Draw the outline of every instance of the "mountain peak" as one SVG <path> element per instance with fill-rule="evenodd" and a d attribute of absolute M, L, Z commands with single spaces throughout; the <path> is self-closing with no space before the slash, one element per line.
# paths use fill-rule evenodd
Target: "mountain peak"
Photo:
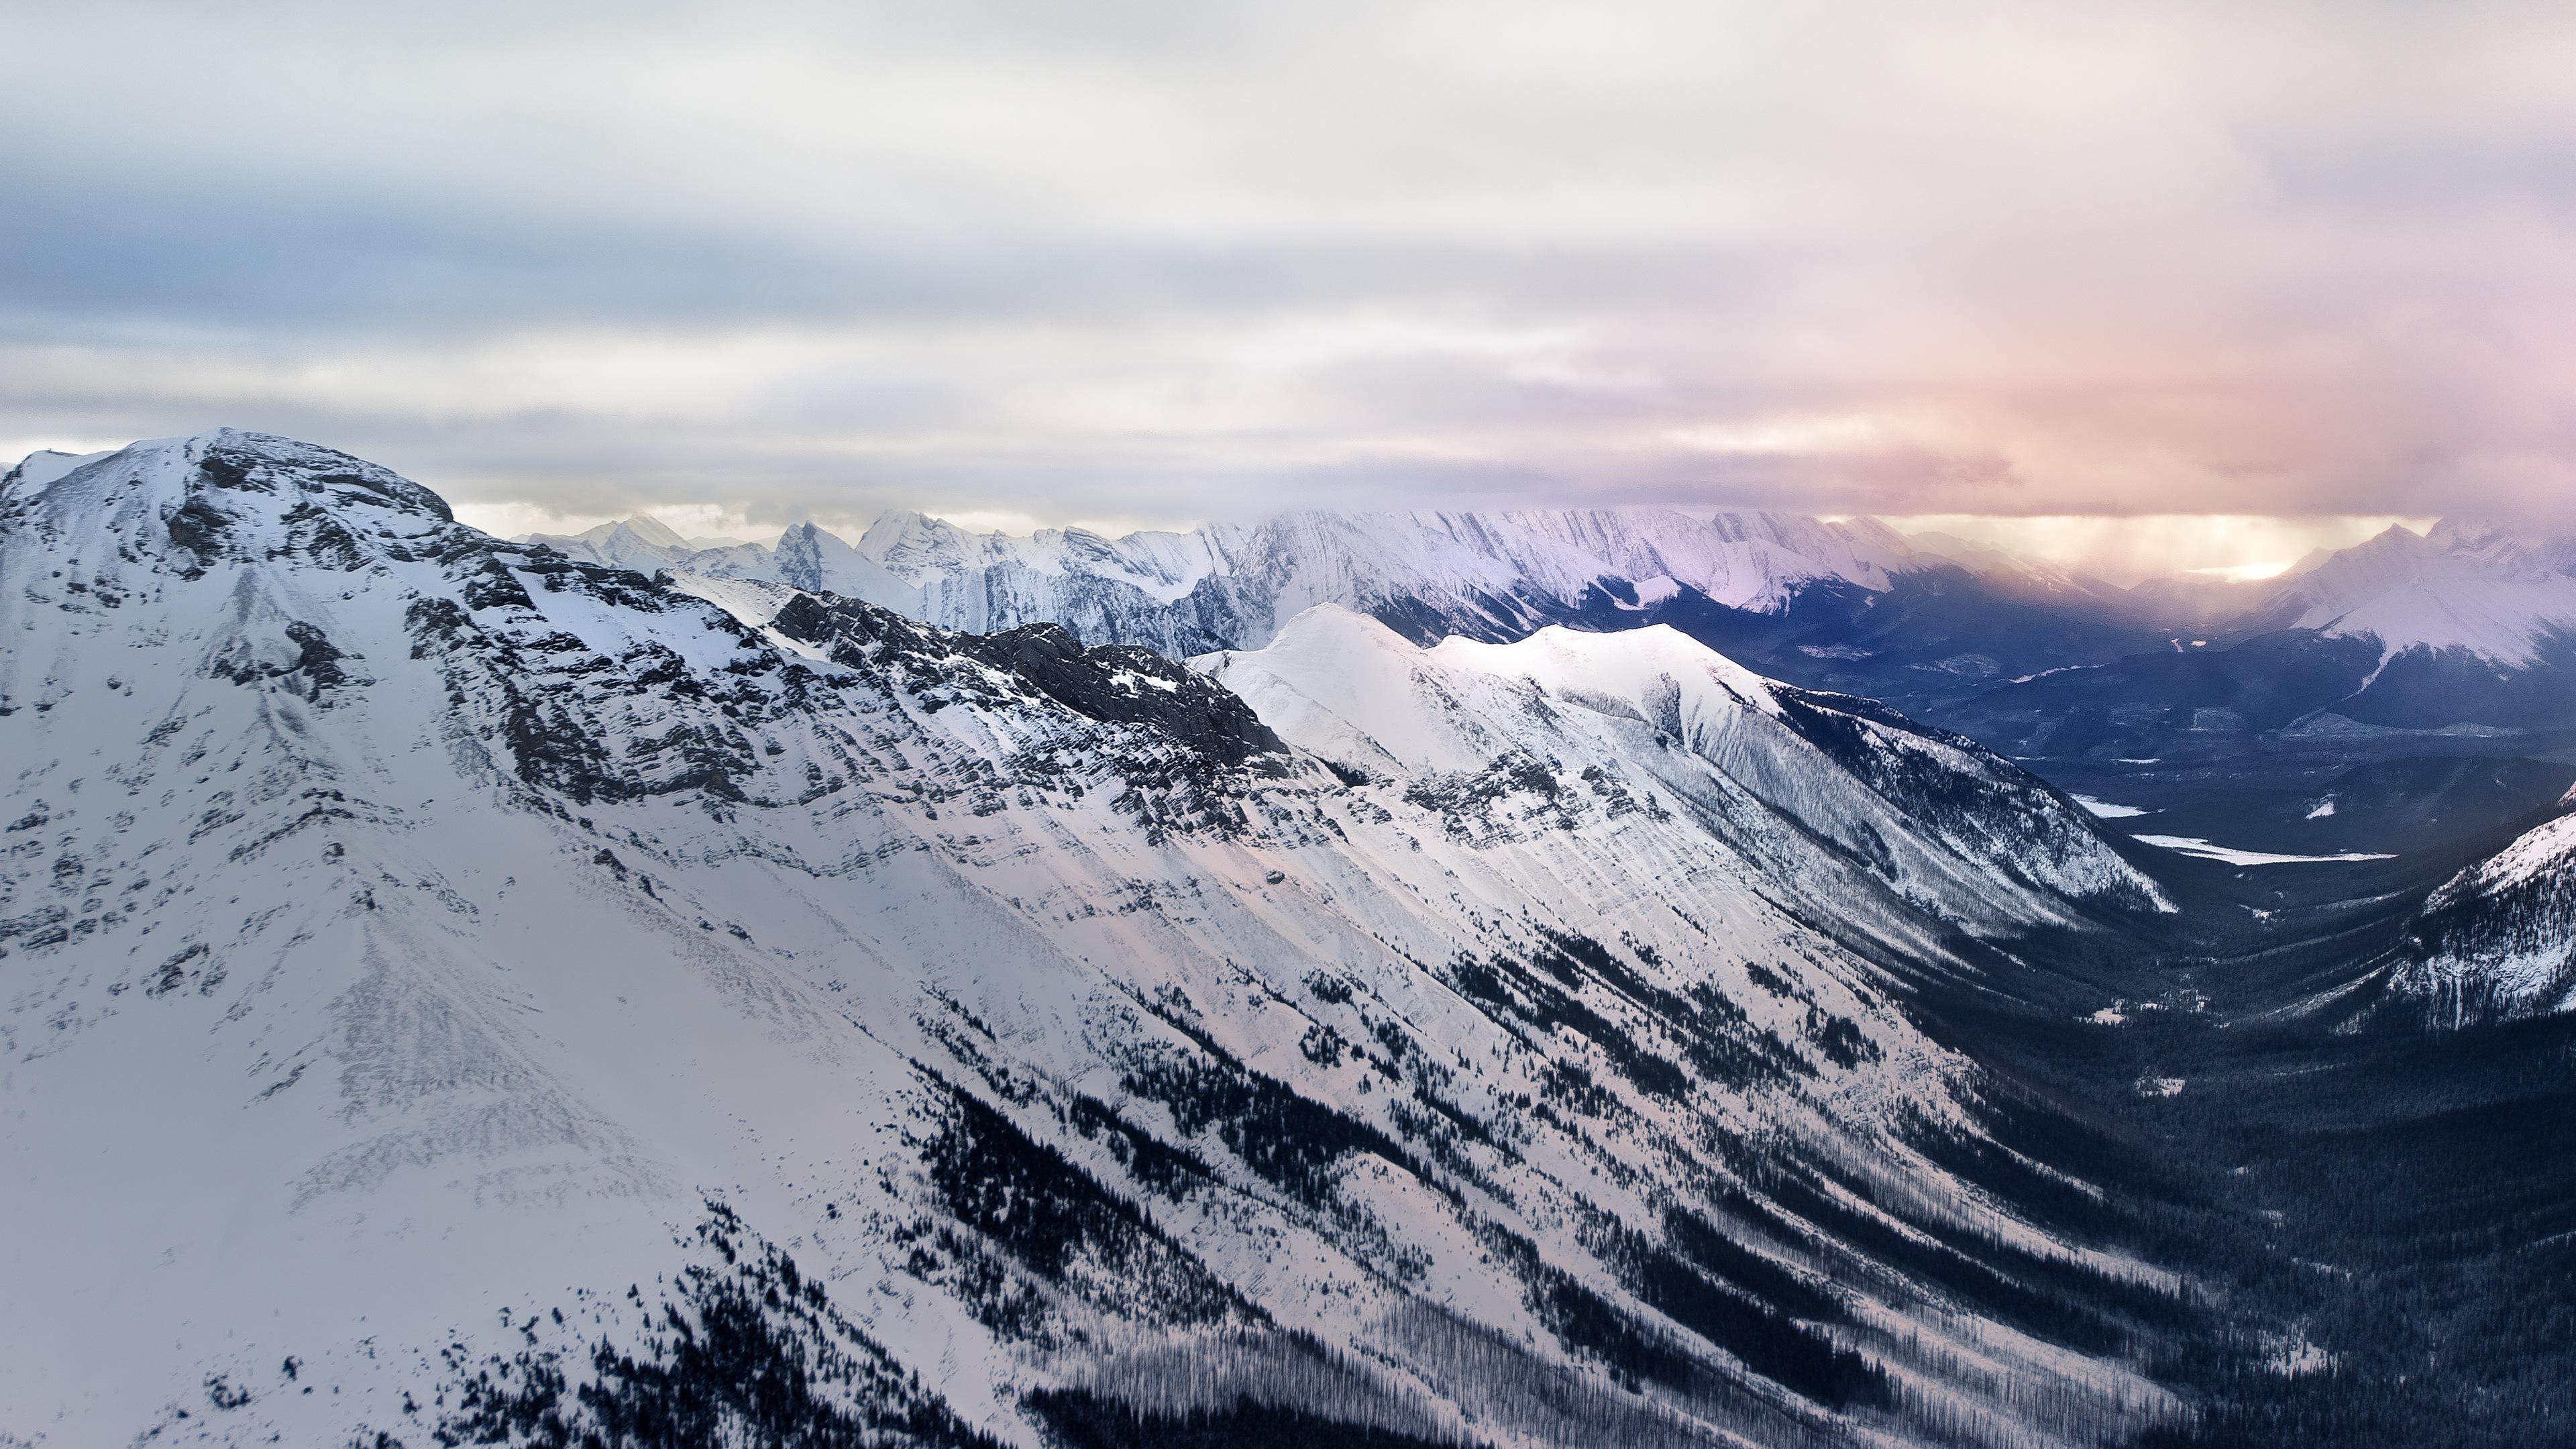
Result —
<path fill-rule="evenodd" d="M 873 520 L 854 545 L 858 552 L 906 583 L 917 586 L 936 575 L 960 571 L 969 565 L 975 536 L 951 522 L 917 510 L 888 510 Z"/>
<path fill-rule="evenodd" d="M 654 547 L 679 549 L 688 547 L 687 541 L 676 532 L 649 515 L 639 514 L 624 520 L 594 529 L 581 536 L 586 538 L 611 537 L 621 534 L 630 536 Z"/>
<path fill-rule="evenodd" d="M 2546 634 L 2576 627 L 2576 580 L 2555 569 L 2547 544 L 2493 524 L 2446 519 L 2425 536 L 2395 524 L 2357 545 L 2302 562 L 2285 576 L 2258 614 L 2333 636 L 2377 638 L 2387 656 L 2413 649 L 2452 650 L 2518 667 L 2532 662 Z"/>
<path fill-rule="evenodd" d="M 175 559 L 184 569 L 201 571 L 223 561 L 244 563 L 290 554 L 327 560 L 335 567 L 355 568 L 453 522 L 452 510 L 439 495 L 387 469 L 336 450 L 269 434 L 226 428 L 195 435 L 142 441 L 106 454 L 20 473 L 0 505 L 25 525 L 58 537 L 102 528 L 119 542 L 102 546 L 118 557 Z M 41 488 L 25 485 L 48 472 Z"/>
<path fill-rule="evenodd" d="M 40 449 L 29 454 L 0 477 L 0 494 L 14 487 L 39 489 L 87 464 L 113 455 L 113 450 L 85 455 L 77 455 L 50 449 Z"/>

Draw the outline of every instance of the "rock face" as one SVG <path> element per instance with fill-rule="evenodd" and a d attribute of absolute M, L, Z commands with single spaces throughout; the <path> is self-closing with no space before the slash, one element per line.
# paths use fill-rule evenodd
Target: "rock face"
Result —
<path fill-rule="evenodd" d="M 993 635 L 952 635 L 915 624 L 887 610 L 860 602 L 799 595 L 771 619 L 772 627 L 787 638 L 827 652 L 834 661 L 857 668 L 884 661 L 953 655 L 979 661 L 1073 712 L 1104 723 L 1149 725 L 1218 765 L 1239 767 L 1255 756 L 1285 754 L 1286 746 L 1240 699 L 1183 666 L 1140 648 L 1112 645 L 1086 649 L 1060 626 L 1036 623 Z"/>
<path fill-rule="evenodd" d="M 2175 1411 L 2132 1367 L 2190 1312 L 2155 1271 L 2076 1238 L 2084 1186 L 1999 1143 L 2000 1096 L 1908 1014 L 1920 982 L 1984 975 L 2023 932 L 2089 930 L 2158 899 L 2066 801 L 1990 754 L 1856 702 L 1776 686 L 1665 630 L 1420 649 L 1369 619 L 1325 610 L 1199 670 L 1021 621 L 985 636 L 930 627 L 815 583 L 876 577 L 817 544 L 805 583 L 695 575 L 752 622 L 666 581 L 463 528 L 427 490 L 326 448 L 226 431 L 24 466 L 0 483 L 0 973 L 11 1310 L 0 1336 L 0 1433 L 15 1442 L 931 1443 L 1150 1442 L 1181 1427 L 1382 1444 L 1831 1444 L 1869 1434 L 2005 1444 L 2120 1434 Z M 1176 599 L 1224 594 L 1177 546 L 1121 564 Z M 956 540 L 915 528 L 865 558 L 892 576 Z"/>

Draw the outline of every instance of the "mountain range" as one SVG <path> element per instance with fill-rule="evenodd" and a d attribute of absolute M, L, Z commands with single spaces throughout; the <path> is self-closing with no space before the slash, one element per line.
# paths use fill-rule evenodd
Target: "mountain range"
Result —
<path fill-rule="evenodd" d="M 1268 1424 L 1367 1425 L 1376 1442 L 1822 1443 L 1944 1429 L 2015 1443 L 2064 1418 L 2143 1426 L 2175 1409 L 2123 1348 L 2189 1314 L 2172 1275 L 2017 1204 L 1999 1080 L 1925 1030 L 1905 1003 L 1934 986 L 2011 997 L 2020 941 L 2169 915 L 2172 904 L 2080 807 L 1984 749 L 1863 702 L 1766 681 L 1668 628 L 1421 648 L 1370 617 L 1325 605 L 1197 668 L 1039 623 L 965 635 L 819 590 L 741 618 L 678 587 L 463 528 L 432 492 L 345 454 L 225 431 L 12 474 L 0 488 L 0 726 L 16 770 L 1 899 L 15 1310 L 0 1399 L 20 1441 L 587 1442 L 641 1422 L 695 1426 L 672 1442 L 765 1442 L 788 1421 L 859 1442 L 1036 1442 L 1236 1408 Z"/>
<path fill-rule="evenodd" d="M 1867 518 L 1835 522 L 1783 514 L 1587 510 L 1468 514 L 1287 514 L 1261 523 L 1109 538 L 1078 529 L 978 534 L 918 513 L 883 514 L 852 544 L 810 522 L 788 530 L 775 545 L 694 546 L 648 518 L 528 541 L 588 562 L 643 571 L 767 581 L 866 600 L 950 628 L 981 632 L 1055 621 L 1087 639 L 1134 644 L 1174 655 L 1258 647 L 1303 609 L 1326 602 L 1373 614 L 1410 638 L 1509 640 L 1551 623 L 1606 630 L 1665 622 L 1787 678 L 1887 697 L 2024 753 L 2137 752 L 2172 734 L 2236 735 L 2360 728 L 2532 727 L 2564 719 L 2576 695 L 2576 543 L 2447 519 L 2422 536 L 2396 525 L 2355 548 L 2312 554 L 2275 580 L 2188 589 L 2160 579 L 2125 590 L 1938 535 L 1907 536 Z"/>
<path fill-rule="evenodd" d="M 805 523 L 771 546 L 684 539 L 648 520 L 512 543 L 464 526 L 429 488 L 327 447 L 232 429 L 77 458 L 39 453 L 0 478 L 0 976 L 0 1145 L 11 1239 L 0 1444 L 1492 1445 L 2130 1444 L 2516 1442 L 2575 1379 L 2550 1315 L 2576 1303 L 2557 1139 L 2576 976 L 2576 797 L 2547 712 L 2576 582 L 2558 545 L 2454 523 L 2309 561 L 2216 624 L 2159 635 L 2173 591 L 2122 590 L 1859 521 L 1678 513 L 1308 514 L 1184 534 L 1000 536 L 889 514 L 852 543 Z M 2382 679 L 2491 675 L 2431 725 Z"/>

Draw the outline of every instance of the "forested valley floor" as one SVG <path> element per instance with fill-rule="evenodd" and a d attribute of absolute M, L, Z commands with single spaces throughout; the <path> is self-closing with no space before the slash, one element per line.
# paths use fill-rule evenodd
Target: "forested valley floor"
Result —
<path fill-rule="evenodd" d="M 2024 953 L 2064 969 L 2028 1003 L 1941 1002 L 1940 1033 L 2021 1087 L 2001 1141 L 2111 1189 L 2101 1202 L 2066 1193 L 2060 1206 L 2097 1240 L 2121 1242 L 2199 1283 L 2205 1315 L 2196 1331 L 2156 1350 L 2153 1372 L 2201 1406 L 2195 1423 L 2151 1431 L 2145 1445 L 2522 1445 L 2576 1441 L 2576 1022 L 2560 1019 L 2454 1031 L 2383 1019 L 2356 1028 L 2349 1014 L 2316 1004 L 2364 975 L 2423 891 L 2429 866 L 2417 862 L 2402 880 L 2382 865 L 2245 872 L 2215 865 L 2186 877 L 2184 922 L 2169 940 Z"/>

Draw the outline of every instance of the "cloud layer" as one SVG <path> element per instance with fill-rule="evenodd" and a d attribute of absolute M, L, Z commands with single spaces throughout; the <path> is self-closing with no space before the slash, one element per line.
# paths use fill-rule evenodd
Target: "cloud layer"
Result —
<path fill-rule="evenodd" d="M 1424 506 L 1623 502 L 1923 515 L 2405 515 L 2548 512 L 2576 498 L 2576 86 L 2576 11 L 2464 6 L 975 4 L 876 7 L 25 5 L 0 20 L 0 439 L 100 441 L 234 423 L 307 435 L 379 457 L 466 499 L 579 516 L 694 503 L 761 524 L 902 505 L 1003 517 L 1174 523 L 1314 503 Z"/>

